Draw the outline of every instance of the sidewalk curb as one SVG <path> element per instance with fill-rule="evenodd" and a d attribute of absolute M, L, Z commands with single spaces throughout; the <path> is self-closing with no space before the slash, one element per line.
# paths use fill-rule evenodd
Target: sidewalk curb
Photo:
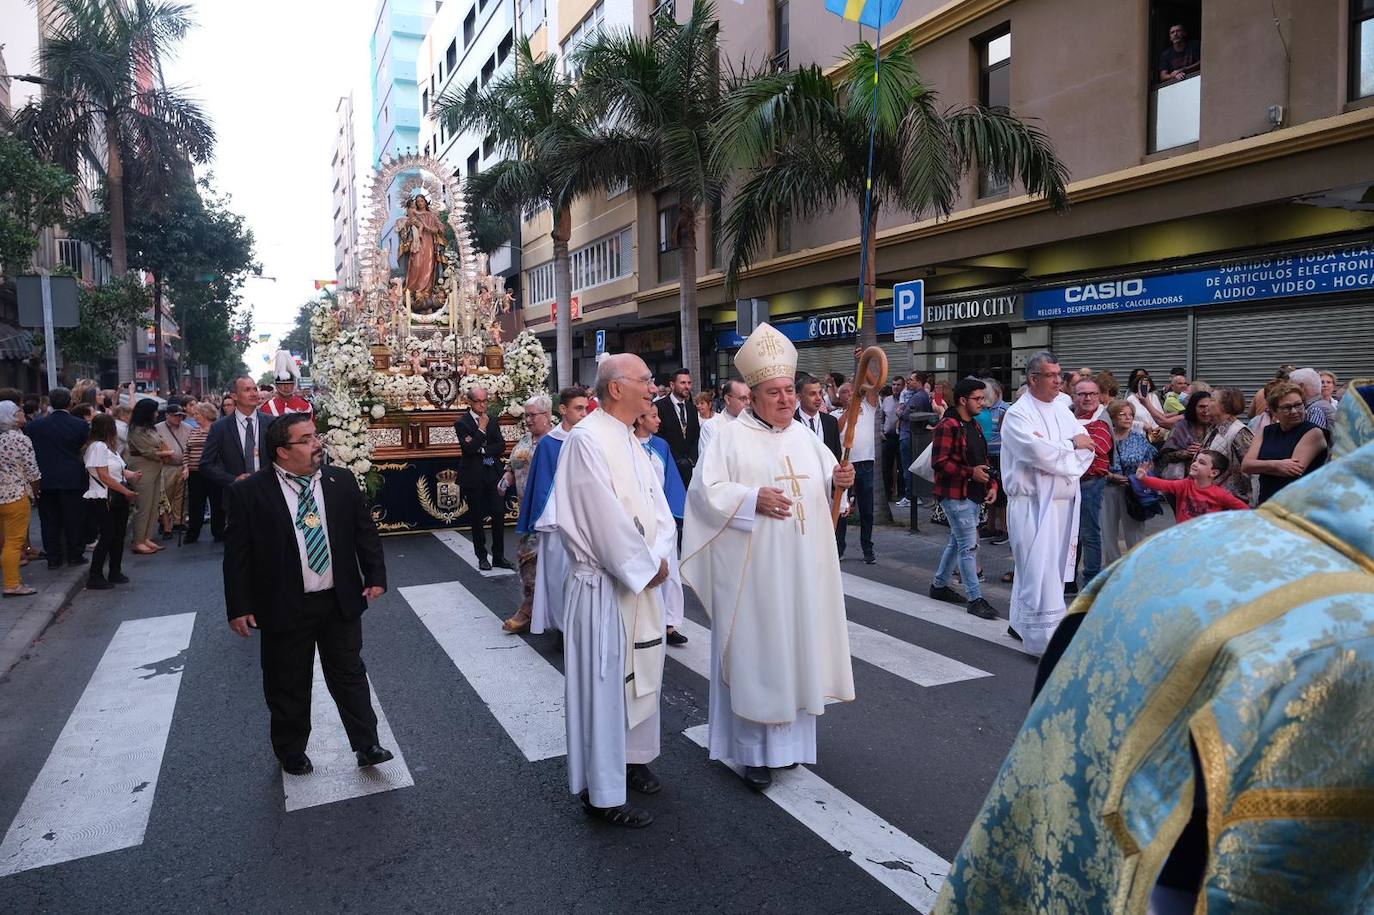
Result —
<path fill-rule="evenodd" d="M 5 679 L 13 668 L 28 655 L 31 648 L 62 611 L 70 606 L 75 597 L 83 588 L 89 573 L 89 565 L 64 567 L 42 586 L 19 620 L 0 642 L 0 680 Z"/>

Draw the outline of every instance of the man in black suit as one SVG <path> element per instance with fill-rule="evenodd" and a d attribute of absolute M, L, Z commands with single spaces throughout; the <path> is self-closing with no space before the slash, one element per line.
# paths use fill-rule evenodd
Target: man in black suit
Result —
<path fill-rule="evenodd" d="M 259 628 L 264 691 L 270 714 L 271 744 L 285 771 L 298 776 L 314 769 L 306 751 L 311 725 L 310 707 L 315 651 L 318 645 L 321 668 L 360 767 L 376 765 L 394 757 L 378 744 L 377 723 L 361 653 L 361 616 L 368 602 L 386 591 L 384 556 L 375 523 L 350 471 L 323 465 L 323 448 L 310 414 L 295 413 L 274 420 L 267 433 L 265 453 L 273 456 L 268 465 L 230 486 L 223 571 L 227 613 L 231 630 L 244 637 Z"/>
<path fill-rule="evenodd" d="M 660 418 L 660 430 L 658 435 L 666 441 L 682 478 L 684 486 L 689 486 L 693 469 L 697 460 L 700 435 L 700 421 L 693 398 L 693 387 L 691 373 L 683 367 L 671 375 L 669 394 L 656 402 Z"/>
<path fill-rule="evenodd" d="M 233 393 L 236 408 L 234 412 L 215 421 L 208 432 L 201 459 L 200 471 L 206 478 L 221 488 L 227 506 L 229 487 L 238 480 L 243 479 L 271 464 L 270 454 L 265 445 L 267 428 L 274 418 L 259 411 L 260 395 L 256 382 L 247 375 L 234 378 Z"/>
<path fill-rule="evenodd" d="M 24 430 L 31 440 L 42 479 L 38 508 L 42 541 L 49 568 L 57 568 L 64 564 L 79 565 L 89 561 L 84 557 L 86 514 L 82 497 L 88 486 L 88 479 L 82 456 L 82 450 L 89 436 L 89 423 L 68 413 L 71 397 L 69 389 L 58 387 L 49 390 L 50 415 L 30 422 Z"/>
<path fill-rule="evenodd" d="M 491 570 L 493 566 L 512 570 L 516 568 L 504 556 L 504 498 L 497 485 L 504 473 L 504 457 L 505 445 L 499 422 L 488 416 L 489 395 L 486 389 L 477 386 L 468 394 L 469 412 L 454 422 L 461 453 L 458 470 L 460 489 L 468 507 L 468 515 L 472 528 L 473 545 L 481 570 Z M 484 522 L 489 522 L 492 536 L 491 561 L 488 561 L 486 538 L 483 529 Z"/>
<path fill-rule="evenodd" d="M 838 422 L 834 417 L 822 411 L 823 393 L 821 381 L 808 373 L 797 376 L 796 385 L 798 400 L 798 408 L 794 418 L 804 427 L 821 437 L 826 447 L 839 459 L 841 452 L 841 442 Z"/>

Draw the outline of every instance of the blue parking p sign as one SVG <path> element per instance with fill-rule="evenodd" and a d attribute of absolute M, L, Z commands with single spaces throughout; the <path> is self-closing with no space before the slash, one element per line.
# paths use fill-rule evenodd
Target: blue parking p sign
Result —
<path fill-rule="evenodd" d="M 600 356 L 605 353 L 606 345 L 606 331 L 602 329 L 596 331 L 595 340 L 595 355 Z"/>
<path fill-rule="evenodd" d="M 894 341 L 899 342 L 920 341 L 923 337 L 924 295 L 924 281 L 919 279 L 894 285 Z"/>

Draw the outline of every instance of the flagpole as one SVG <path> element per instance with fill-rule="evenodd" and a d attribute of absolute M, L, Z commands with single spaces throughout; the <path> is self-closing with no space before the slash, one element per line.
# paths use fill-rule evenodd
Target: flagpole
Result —
<path fill-rule="evenodd" d="M 873 177 L 876 135 L 876 122 L 881 54 L 882 0 L 878 0 L 878 22 L 875 40 L 875 67 L 873 77 L 873 84 L 866 180 L 865 203 L 861 228 L 861 251 L 858 284 L 859 288 L 856 327 L 856 347 L 861 343 L 864 315 L 866 275 L 868 264 L 869 236 L 873 194 Z M 856 377 L 856 390 L 860 380 Z"/>

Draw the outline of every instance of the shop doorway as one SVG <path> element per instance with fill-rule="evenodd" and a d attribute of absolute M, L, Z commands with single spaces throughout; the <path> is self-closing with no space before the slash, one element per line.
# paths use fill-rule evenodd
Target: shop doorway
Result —
<path fill-rule="evenodd" d="M 1007 390 L 1012 378 L 1012 360 L 1011 329 L 1009 324 L 989 324 L 958 329 L 953 335 L 957 370 L 957 377 L 961 378 L 973 375 L 980 378 L 995 377 Z"/>

